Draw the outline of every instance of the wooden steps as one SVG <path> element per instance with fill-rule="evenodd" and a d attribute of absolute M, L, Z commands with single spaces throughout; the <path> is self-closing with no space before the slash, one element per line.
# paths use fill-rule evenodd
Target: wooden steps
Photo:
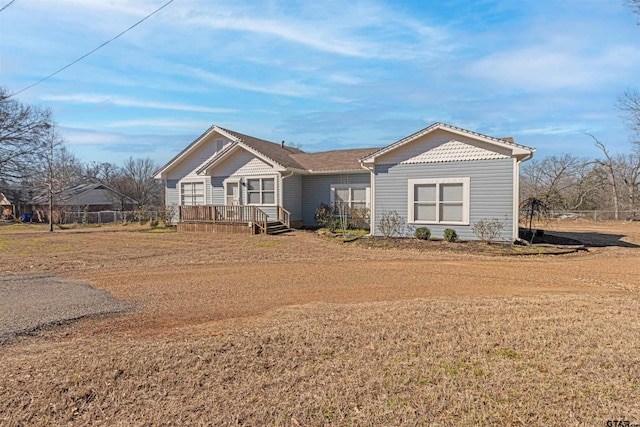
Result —
<path fill-rule="evenodd" d="M 292 231 L 292 229 L 288 227 L 287 226 L 287 225 L 280 221 L 269 221 L 267 224 L 267 234 L 273 235 L 278 234 L 284 233 Z"/>

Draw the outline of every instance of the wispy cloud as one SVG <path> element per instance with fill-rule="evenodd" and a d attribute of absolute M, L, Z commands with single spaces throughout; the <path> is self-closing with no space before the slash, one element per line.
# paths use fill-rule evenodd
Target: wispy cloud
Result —
<path fill-rule="evenodd" d="M 311 86 L 303 84 L 294 80 L 275 82 L 261 82 L 257 84 L 239 80 L 196 68 L 189 67 L 185 67 L 191 77 L 197 77 L 206 81 L 216 84 L 248 91 L 270 94 L 294 97 L 310 97 L 318 95 L 318 90 Z"/>
<path fill-rule="evenodd" d="M 428 26 L 413 19 L 402 15 L 381 3 L 371 2 L 324 2 L 320 5 L 309 2 L 295 5 L 296 15 L 280 7 L 234 7 L 228 4 L 223 8 L 202 7 L 197 9 L 186 5 L 187 10 L 183 10 L 181 23 L 216 30 L 228 30 L 265 35 L 319 51 L 350 57 L 387 60 L 410 59 L 425 55 L 428 51 L 414 49 L 416 45 L 429 44 L 434 52 L 444 47 L 447 33 L 443 30 L 434 26 Z"/>
<path fill-rule="evenodd" d="M 153 101 L 138 100 L 119 96 L 115 96 L 96 94 L 76 94 L 72 95 L 45 95 L 41 97 L 42 100 L 49 101 L 84 104 L 102 104 L 113 105 L 123 107 L 130 107 L 154 109 L 207 113 L 233 113 L 238 110 L 226 108 L 215 108 L 202 106 L 173 103 L 168 103 Z"/>
<path fill-rule="evenodd" d="M 546 43 L 533 46 L 523 46 L 489 55 L 470 64 L 467 68 L 470 76 L 490 80 L 503 87 L 507 86 L 524 90 L 552 90 L 564 88 L 589 88 L 619 79 L 622 73 L 632 73 L 633 69 L 640 59 L 640 48 L 630 45 L 607 46 L 604 50 L 588 46 L 572 45 L 568 43 L 558 43 L 552 39 Z"/>
<path fill-rule="evenodd" d="M 178 120 L 170 118 L 156 118 L 158 119 L 136 120 L 124 120 L 108 122 L 104 126 L 108 128 L 149 128 L 160 129 L 164 128 L 173 130 L 178 129 L 191 131 L 195 130 L 208 128 L 211 124 L 211 122 L 191 120 Z"/>

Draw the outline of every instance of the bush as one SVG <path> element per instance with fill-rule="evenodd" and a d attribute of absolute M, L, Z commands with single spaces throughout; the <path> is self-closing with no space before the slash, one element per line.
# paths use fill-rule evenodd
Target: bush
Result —
<path fill-rule="evenodd" d="M 429 240 L 431 233 L 430 229 L 427 227 L 419 227 L 415 229 L 415 233 L 414 234 L 417 239 L 424 240 Z"/>
<path fill-rule="evenodd" d="M 322 203 L 316 210 L 314 217 L 317 224 L 321 227 L 332 228 L 331 226 L 335 224 L 336 220 L 334 211 L 333 207 L 326 204 Z"/>
<path fill-rule="evenodd" d="M 448 228 L 444 230 L 444 240 L 448 242 L 455 242 L 458 238 L 458 236 L 455 230 L 450 228 Z"/>
<path fill-rule="evenodd" d="M 384 237 L 392 237 L 399 234 L 404 225 L 404 219 L 397 213 L 398 212 L 394 210 L 389 212 L 384 213 L 381 217 L 378 227 L 380 231 Z"/>
<path fill-rule="evenodd" d="M 490 219 L 483 219 L 475 223 L 473 227 L 473 231 L 476 236 L 481 240 L 489 243 L 496 240 L 504 228 L 504 224 L 496 218 Z"/>
<path fill-rule="evenodd" d="M 349 227 L 353 229 L 365 230 L 369 230 L 369 224 L 370 212 L 369 208 L 363 207 L 364 208 L 352 207 L 350 214 L 349 223 Z"/>

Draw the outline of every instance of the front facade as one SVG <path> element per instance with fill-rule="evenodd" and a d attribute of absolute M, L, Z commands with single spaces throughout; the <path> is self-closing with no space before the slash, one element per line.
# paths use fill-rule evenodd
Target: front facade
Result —
<path fill-rule="evenodd" d="M 370 212 L 370 229 L 373 234 L 380 234 L 378 223 L 389 212 L 396 211 L 405 221 L 403 235 L 412 236 L 416 226 L 428 226 L 435 237 L 441 237 L 445 228 L 454 228 L 462 239 L 474 239 L 472 228 L 477 220 L 498 218 L 505 226 L 501 240 L 512 240 L 517 237 L 519 163 L 532 156 L 534 150 L 514 143 L 510 140 L 489 137 L 444 124 L 437 123 L 408 137 L 382 148 L 328 151 L 319 153 L 305 153 L 295 148 L 262 140 L 213 126 L 158 171 L 155 177 L 164 181 L 167 206 L 178 206 L 178 223 L 185 230 L 199 230 L 219 232 L 230 227 L 249 232 L 267 232 L 270 224 L 279 223 L 287 227 L 316 226 L 314 215 L 320 204 L 334 205 L 338 201 L 350 208 L 368 208 Z"/>

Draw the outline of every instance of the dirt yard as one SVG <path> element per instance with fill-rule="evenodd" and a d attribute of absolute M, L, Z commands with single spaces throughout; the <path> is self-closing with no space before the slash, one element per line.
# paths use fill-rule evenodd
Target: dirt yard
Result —
<path fill-rule="evenodd" d="M 214 236 L 141 232 L 132 226 L 47 232 L 37 226 L 0 226 L 0 275 L 44 274 L 89 281 L 93 286 L 137 306 L 131 313 L 82 320 L 12 340 L 1 346 L 3 368 L 0 373 L 0 425 L 62 424 L 81 425 L 442 425 L 605 425 L 608 419 L 640 423 L 640 368 L 637 362 L 640 337 L 640 223 L 599 223 L 565 220 L 545 227 L 551 232 L 584 241 L 590 251 L 558 256 L 496 257 L 443 250 L 375 249 L 327 241 L 307 231 L 278 236 Z"/>

